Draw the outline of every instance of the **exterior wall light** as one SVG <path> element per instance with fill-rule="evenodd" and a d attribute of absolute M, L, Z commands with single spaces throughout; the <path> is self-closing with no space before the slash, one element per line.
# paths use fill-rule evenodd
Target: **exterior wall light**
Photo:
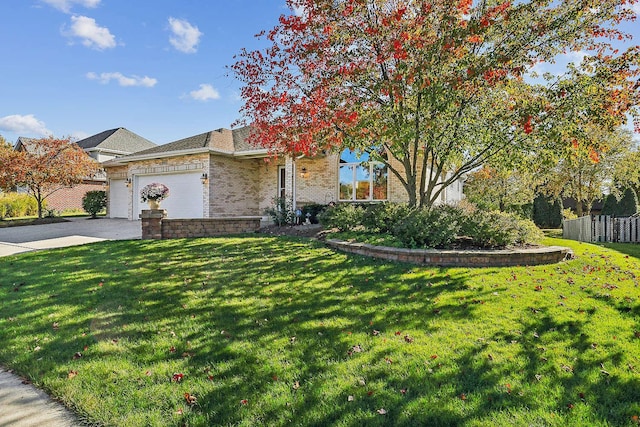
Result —
<path fill-rule="evenodd" d="M 207 173 L 203 173 L 200 179 L 201 179 L 202 184 L 205 185 L 209 180 L 208 175 Z"/>
<path fill-rule="evenodd" d="M 131 187 L 132 181 L 130 177 L 128 177 L 125 181 L 126 188 L 127 187 Z"/>
<path fill-rule="evenodd" d="M 302 167 L 301 170 L 300 176 L 303 178 L 308 178 L 309 174 L 309 173 L 306 167 Z"/>

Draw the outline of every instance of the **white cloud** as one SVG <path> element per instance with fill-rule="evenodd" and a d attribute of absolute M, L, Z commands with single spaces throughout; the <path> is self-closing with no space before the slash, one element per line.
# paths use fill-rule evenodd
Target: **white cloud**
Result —
<path fill-rule="evenodd" d="M 567 63 L 572 63 L 577 66 L 581 64 L 583 60 L 589 54 L 585 51 L 581 50 L 579 51 L 573 51 L 566 54 L 561 55 L 561 57 L 567 61 Z"/>
<path fill-rule="evenodd" d="M 196 90 L 190 92 L 190 96 L 195 100 L 201 101 L 205 101 L 219 99 L 220 95 L 218 91 L 212 85 L 208 84 L 199 84 L 200 89 Z"/>
<path fill-rule="evenodd" d="M 101 0 L 41 0 L 45 3 L 65 13 L 69 13 L 72 7 L 76 4 L 86 8 L 96 8 L 100 4 Z"/>
<path fill-rule="evenodd" d="M 126 87 L 133 86 L 154 87 L 157 83 L 157 79 L 146 76 L 142 77 L 136 75 L 126 76 L 119 72 L 102 73 L 98 74 L 93 72 L 86 73 L 86 78 L 90 80 L 97 80 L 103 84 L 108 84 L 112 80 L 116 80 L 120 86 Z"/>
<path fill-rule="evenodd" d="M 82 39 L 82 44 L 87 47 L 99 50 L 110 48 L 114 48 L 116 45 L 115 37 L 110 32 L 108 28 L 98 26 L 96 22 L 93 18 L 82 16 L 71 16 L 71 26 L 70 31 L 65 35 L 68 35 Z"/>
<path fill-rule="evenodd" d="M 169 19 L 170 29 L 173 35 L 170 40 L 171 45 L 176 49 L 184 53 L 194 53 L 198 50 L 196 48 L 203 33 L 195 26 L 191 25 L 188 21 L 171 17 Z"/>
<path fill-rule="evenodd" d="M 49 136 L 53 134 L 46 126 L 44 122 L 37 119 L 34 115 L 31 114 L 27 115 L 11 115 L 0 118 L 0 130 L 11 132 L 18 134 L 24 134 L 24 136 L 38 135 L 39 136 Z"/>
<path fill-rule="evenodd" d="M 69 136 L 70 140 L 75 142 L 86 138 L 90 136 L 92 136 L 88 133 L 83 131 L 73 131 Z"/>

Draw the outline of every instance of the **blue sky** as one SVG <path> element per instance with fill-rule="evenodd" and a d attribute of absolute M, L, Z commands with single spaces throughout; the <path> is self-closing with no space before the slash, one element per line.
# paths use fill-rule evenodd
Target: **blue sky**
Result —
<path fill-rule="evenodd" d="M 86 137 L 112 128 L 124 127 L 159 144 L 222 127 L 229 127 L 237 119 L 240 106 L 239 85 L 225 70 L 242 47 L 258 47 L 254 34 L 276 25 L 279 15 L 288 11 L 283 0 L 0 0 L 0 53 L 0 134 L 13 143 L 18 136 L 41 137 L 52 133 L 56 136 Z"/>
<path fill-rule="evenodd" d="M 226 67 L 234 62 L 233 58 L 242 48 L 258 48 L 254 34 L 274 27 L 280 14 L 288 12 L 283 0 L 0 0 L 0 53 L 0 134 L 13 143 L 19 136 L 38 137 L 50 135 L 82 138 L 113 128 L 124 127 L 156 143 L 161 144 L 222 127 L 229 127 L 237 119 L 241 104 L 238 81 L 227 75 Z M 640 43 L 640 23 L 625 26 L 634 34 L 634 44 Z M 573 54 L 559 60 L 560 65 L 580 57 Z M 539 71 L 555 71 L 549 65 L 544 64 Z M 635 4 L 636 11 L 640 14 L 640 5 Z"/>

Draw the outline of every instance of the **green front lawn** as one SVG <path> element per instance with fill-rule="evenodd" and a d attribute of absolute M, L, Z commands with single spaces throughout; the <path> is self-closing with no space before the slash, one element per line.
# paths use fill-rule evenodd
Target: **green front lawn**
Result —
<path fill-rule="evenodd" d="M 508 425 L 636 425 L 640 414 L 640 263 L 637 245 L 608 248 L 550 238 L 545 243 L 572 246 L 579 259 L 557 265 L 514 268 L 422 268 L 336 253 L 316 243 L 303 240 L 254 236 L 241 238 L 112 242 L 0 258 L 0 364 L 19 372 L 93 422 L 108 425 L 429 425 L 503 426 Z"/>

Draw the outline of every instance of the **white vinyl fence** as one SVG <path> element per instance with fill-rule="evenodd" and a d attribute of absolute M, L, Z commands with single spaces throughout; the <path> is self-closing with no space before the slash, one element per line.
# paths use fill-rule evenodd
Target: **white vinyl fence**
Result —
<path fill-rule="evenodd" d="M 602 215 L 597 216 L 587 216 L 572 220 L 563 220 L 563 238 L 586 242 L 619 242 L 640 243 L 640 217 L 622 217 L 618 218 Z"/>

